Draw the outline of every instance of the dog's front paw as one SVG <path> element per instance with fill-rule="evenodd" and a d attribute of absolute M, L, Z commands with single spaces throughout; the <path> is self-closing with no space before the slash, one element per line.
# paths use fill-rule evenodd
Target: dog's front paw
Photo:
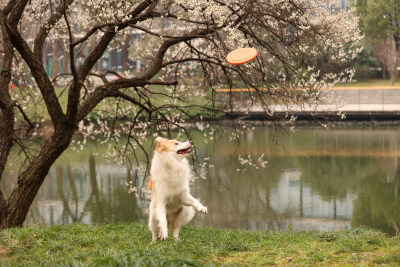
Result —
<path fill-rule="evenodd" d="M 159 240 L 164 241 L 166 241 L 168 238 L 168 234 L 166 233 L 160 233 Z"/>
<path fill-rule="evenodd" d="M 199 212 L 201 212 L 205 214 L 209 213 L 208 212 L 208 208 L 203 206 L 201 206 L 197 208 Z"/>

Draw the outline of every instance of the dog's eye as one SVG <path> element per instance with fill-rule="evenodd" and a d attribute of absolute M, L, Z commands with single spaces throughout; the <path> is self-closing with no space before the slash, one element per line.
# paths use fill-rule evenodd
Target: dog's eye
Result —
<path fill-rule="evenodd" d="M 175 143 L 175 145 L 179 145 L 179 143 Z"/>

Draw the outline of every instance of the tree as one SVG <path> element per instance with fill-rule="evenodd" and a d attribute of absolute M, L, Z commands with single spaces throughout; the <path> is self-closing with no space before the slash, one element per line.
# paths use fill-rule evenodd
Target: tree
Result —
<path fill-rule="evenodd" d="M 396 50 L 400 50 L 400 3 L 395 0 L 358 0 L 353 2 L 355 2 L 356 12 L 360 17 L 360 27 L 362 31 L 368 36 L 375 39 L 384 39 L 388 37 L 388 35 L 393 36 L 396 46 Z"/>
<path fill-rule="evenodd" d="M 393 86 L 398 72 L 398 67 L 400 58 L 397 51 L 396 50 L 395 43 L 392 37 L 391 36 L 383 40 L 370 40 L 370 42 L 374 48 L 377 59 L 380 61 L 385 68 L 383 71 L 387 70 L 389 73 L 390 78 L 392 86 Z"/>
<path fill-rule="evenodd" d="M 378 59 L 381 63 L 389 72 L 392 85 L 394 85 L 394 81 L 398 73 L 397 69 L 399 60 L 400 48 L 400 2 L 395 0 L 355 0 L 356 14 L 360 15 L 360 28 L 370 40 L 370 41 L 373 46 Z"/>
<path fill-rule="evenodd" d="M 78 132 L 84 139 L 104 134 L 106 141 L 113 137 L 117 155 L 130 153 L 133 165 L 140 166 L 138 154 L 145 140 L 166 130 L 177 128 L 184 134 L 183 120 L 196 119 L 191 111 L 199 109 L 209 113 L 210 118 L 235 110 L 236 106 L 230 93 L 227 100 L 215 93 L 215 86 L 250 88 L 248 95 L 251 104 L 257 104 L 272 118 L 271 103 L 303 104 L 316 103 L 321 90 L 335 83 L 350 80 L 354 73 L 344 66 L 360 51 L 354 46 L 361 38 L 357 25 L 357 17 L 351 16 L 345 11 L 333 14 L 327 1 L 295 0 L 253 1 L 187 0 L 133 0 L 129 1 L 101 0 L 76 1 L 72 0 L 11 0 L 0 4 L 2 68 L 0 80 L 0 107 L 1 111 L 0 144 L 0 178 L 7 179 L 3 174 L 12 149 L 18 149 L 25 159 L 12 194 L 6 198 L 0 191 L 0 227 L 21 226 L 36 194 L 54 161 L 74 142 L 73 138 Z M 101 64 L 105 54 L 115 48 L 120 49 L 124 40 L 132 40 L 132 54 L 139 58 L 143 68 L 121 74 L 111 67 Z M 46 72 L 46 48 L 56 40 L 69 56 L 63 60 L 70 65 L 51 80 Z M 256 61 L 244 66 L 229 66 L 224 58 L 228 51 L 242 46 L 253 46 L 260 52 Z M 42 123 L 47 117 L 50 125 L 50 136 L 38 136 Z M 319 70 L 321 58 L 325 59 L 324 71 Z M 8 88 L 11 82 L 18 84 L 17 90 Z M 332 63 L 335 67 L 334 72 L 325 67 Z"/>
<path fill-rule="evenodd" d="M 380 73 L 379 73 L 378 69 L 382 64 L 377 60 L 374 49 L 370 43 L 366 39 L 362 39 L 361 45 L 363 49 L 361 53 L 356 56 L 354 68 L 356 73 L 355 75 L 355 79 L 358 80 L 374 78 L 378 77 Z M 383 72 L 383 79 L 386 79 L 385 72 Z"/>

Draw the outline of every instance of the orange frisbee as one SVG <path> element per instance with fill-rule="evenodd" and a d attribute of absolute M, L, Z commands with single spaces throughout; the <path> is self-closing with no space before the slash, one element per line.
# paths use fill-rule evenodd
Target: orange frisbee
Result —
<path fill-rule="evenodd" d="M 229 53 L 226 58 L 227 62 L 233 65 L 238 65 L 247 63 L 254 59 L 257 55 L 257 50 L 253 48 L 241 48 L 234 50 Z"/>

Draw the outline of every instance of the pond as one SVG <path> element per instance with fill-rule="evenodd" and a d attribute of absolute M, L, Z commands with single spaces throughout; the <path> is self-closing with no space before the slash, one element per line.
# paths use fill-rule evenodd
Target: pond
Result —
<path fill-rule="evenodd" d="M 395 234 L 395 225 L 400 226 L 400 126 L 390 126 L 370 124 L 333 124 L 327 129 L 318 125 L 314 126 L 297 126 L 294 133 L 270 135 L 274 128 L 257 123 L 253 124 L 249 123 L 241 126 L 245 131 L 239 142 L 230 142 L 224 138 L 217 137 L 211 142 L 204 142 L 203 134 L 195 128 L 189 128 L 198 154 L 209 159 L 210 165 L 205 179 L 198 178 L 192 186 L 192 195 L 199 199 L 209 210 L 208 214 L 197 214 L 192 223 L 196 225 L 237 229 L 260 230 L 332 230 L 362 226 L 367 226 L 379 229 L 391 235 Z M 132 221 L 147 222 L 148 212 L 148 202 L 136 198 L 134 193 L 129 193 L 125 183 L 132 176 L 127 167 L 108 162 L 103 156 L 106 150 L 105 146 L 90 143 L 80 152 L 67 151 L 51 169 L 31 208 L 25 224 L 63 224 L 76 222 L 89 223 L 127 222 Z M 252 167 L 240 164 L 239 155 L 243 158 L 250 156 L 256 166 Z M 12 188 L 12 182 L 2 180 L 1 188 Z M 268 163 L 263 167 L 256 160 L 262 156 Z M 14 176 L 16 171 L 7 166 L 7 176 Z"/>

